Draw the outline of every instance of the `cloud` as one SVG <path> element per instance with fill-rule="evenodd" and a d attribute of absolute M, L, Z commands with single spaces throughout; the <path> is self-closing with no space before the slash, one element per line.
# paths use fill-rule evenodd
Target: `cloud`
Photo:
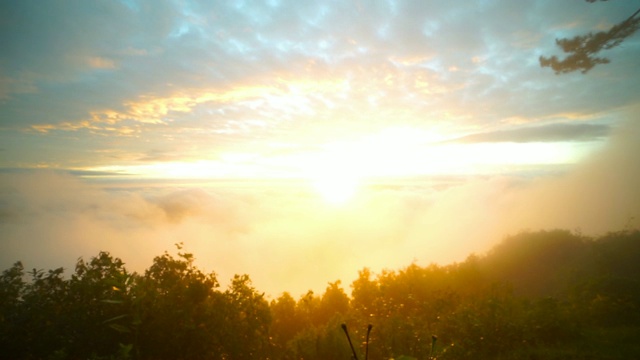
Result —
<path fill-rule="evenodd" d="M 252 121 L 256 123 L 273 120 L 289 113 L 298 114 L 312 111 L 307 104 L 311 99 L 334 93 L 344 87 L 344 81 L 340 80 L 292 79 L 288 81 L 277 79 L 273 81 L 265 81 L 264 85 L 258 83 L 253 85 L 237 86 L 227 89 L 186 89 L 168 96 L 145 96 L 137 100 L 125 103 L 123 110 L 110 109 L 91 112 L 91 120 L 82 120 L 75 122 L 64 122 L 56 124 L 45 124 L 31 125 L 32 129 L 42 133 L 47 133 L 54 130 L 75 131 L 85 129 L 99 133 L 128 136 L 140 134 L 144 129 L 152 129 L 149 125 L 168 125 L 184 113 L 191 113 L 201 108 L 210 109 L 209 117 L 226 119 L 225 113 L 234 112 L 234 108 L 241 107 L 245 108 L 243 117 L 252 116 L 257 111 L 264 120 Z M 241 126 L 251 126 L 251 121 L 240 122 L 236 115 L 235 121 L 223 121 L 221 125 L 233 126 L 234 122 Z M 199 125 L 198 130 L 202 130 L 203 125 Z"/>
<path fill-rule="evenodd" d="M 543 224 L 568 228 L 579 228 L 588 233 L 611 231 L 621 229 L 628 225 L 637 227 L 638 223 L 629 220 L 638 219 L 640 208 L 636 199 L 640 199 L 640 191 L 636 185 L 640 179 L 640 165 L 636 157 L 640 150 L 640 145 L 637 141 L 640 131 L 637 115 L 631 109 L 629 119 L 613 132 L 607 146 L 599 152 L 592 155 L 588 161 L 564 177 L 539 182 L 520 205 L 523 212 L 528 214 L 524 218 L 534 227 Z M 526 207 L 532 213 L 527 213 Z"/>
<path fill-rule="evenodd" d="M 115 62 L 111 59 L 106 58 L 102 57 L 94 56 L 95 57 L 90 57 L 86 60 L 90 67 L 96 69 L 116 69 L 117 66 L 116 66 Z"/>
<path fill-rule="evenodd" d="M 108 249 L 139 271 L 150 264 L 151 258 L 182 240 L 204 268 L 219 272 L 223 281 L 235 273 L 249 272 L 257 286 L 271 292 L 323 289 L 326 283 L 340 277 L 347 283 L 365 265 L 375 270 L 404 266 L 415 258 L 422 263 L 458 261 L 471 252 L 482 252 L 504 235 L 525 228 L 561 227 L 595 233 L 620 228 L 632 216 L 638 217 L 637 117 L 620 126 L 619 113 L 638 102 L 637 40 L 611 51 L 613 62 L 584 75 L 558 77 L 537 65 L 538 56 L 556 52 L 555 38 L 576 35 L 623 18 L 633 4 L 490 1 L 486 2 L 317 2 L 287 1 L 262 3 L 168 1 L 45 3 L 0 1 L 0 40 L 5 46 L 0 57 L 0 126 L 4 152 L 3 167 L 34 167 L 42 165 L 75 169 L 72 173 L 3 171 L 0 175 L 1 265 L 24 259 L 28 267 L 71 266 L 78 256 L 91 256 Z M 390 129 L 405 128 L 428 134 L 432 130 L 440 135 L 470 134 L 457 142 L 519 142 L 606 141 L 606 148 L 586 162 L 551 177 L 522 178 L 509 176 L 463 178 L 443 185 L 394 183 L 362 190 L 351 205 L 338 209 L 325 204 L 307 186 L 269 183 L 162 184 L 130 180 L 79 180 L 129 166 L 201 160 L 205 165 L 234 156 L 250 160 L 281 152 L 286 156 Z"/>
<path fill-rule="evenodd" d="M 366 88 L 375 93 L 403 93 L 414 96 L 411 107 L 422 109 L 426 103 L 433 109 L 427 116 L 438 119 L 444 111 L 457 112 L 460 120 L 471 114 L 495 121 L 508 117 L 536 118 L 578 109 L 587 112 L 604 105 L 615 106 L 629 102 L 638 82 L 604 76 L 595 81 L 582 81 L 579 90 L 573 80 L 550 81 L 554 76 L 540 69 L 537 62 L 539 47 L 546 43 L 553 49 L 555 33 L 545 33 L 551 24 L 575 16 L 575 9 L 587 10 L 581 15 L 581 24 L 603 16 L 592 10 L 597 6 L 542 3 L 515 6 L 508 2 L 468 4 L 383 3 L 365 6 L 354 3 L 329 4 L 304 2 L 242 6 L 229 3 L 202 4 L 165 2 L 151 6 L 143 1 L 134 7 L 123 3 L 103 4 L 84 4 L 73 8 L 4 4 L 5 10 L 12 15 L 2 32 L 8 46 L 4 61 L 7 79 L 18 79 L 30 73 L 29 92 L 38 89 L 39 95 L 6 103 L 7 121 L 30 125 L 42 131 L 84 129 L 99 132 L 100 128 L 131 135 L 144 130 L 125 121 L 160 123 L 166 121 L 167 115 L 177 121 L 186 117 L 202 99 L 199 95 L 212 89 L 239 87 L 258 79 L 265 85 L 265 79 L 286 75 L 288 79 L 321 78 L 328 72 L 331 77 L 347 79 L 355 72 L 385 77 L 379 70 L 393 64 L 392 59 L 424 59 L 415 66 L 397 69 L 396 80 L 421 75 L 416 69 L 429 70 L 427 91 L 405 86 L 407 81 L 354 83 L 353 88 Z M 594 99 L 586 109 L 583 103 L 584 95 L 596 90 L 607 94 Z M 629 87 L 627 91 L 616 94 L 608 93 L 608 83 Z M 236 108 L 251 113 L 239 99 Z M 601 9 L 617 13 L 623 11 L 606 6 Z M 567 97 L 564 101 L 548 101 L 555 96 Z M 181 127 L 182 122 L 175 121 L 171 127 Z M 459 70 L 454 73 L 447 72 L 452 66 Z M 473 62 L 474 58 L 486 59 L 481 63 Z M 90 91 L 100 86 L 100 94 Z"/>
<path fill-rule="evenodd" d="M 12 94 L 26 94 L 38 92 L 33 80 L 28 74 L 22 74 L 17 77 L 11 77 L 3 76 L 0 72 L 0 101 L 5 100 L 3 101 L 9 100 Z"/>
<path fill-rule="evenodd" d="M 80 180 L 75 176 L 49 171 L 32 171 L 28 172 L 12 172 L 0 174 L 0 227 L 3 234 L 2 241 L 3 252 L 0 261 L 3 265 L 18 260 L 25 261 L 26 266 L 51 268 L 61 266 L 71 268 L 78 256 L 91 257 L 101 250 L 111 251 L 114 255 L 122 257 L 135 270 L 141 271 L 149 264 L 152 257 L 172 248 L 174 243 L 187 239 L 192 242 L 197 241 L 199 237 L 223 238 L 228 241 L 234 233 L 241 231 L 243 224 L 234 224 L 234 205 L 223 206 L 224 197 L 210 196 L 196 189 L 168 194 L 156 194 L 154 190 L 140 191 L 130 187 L 123 188 L 114 182 L 108 191 Z"/>
<path fill-rule="evenodd" d="M 140 271 L 149 265 L 152 257 L 172 248 L 175 242 L 184 242 L 187 250 L 195 253 L 199 267 L 218 273 L 223 283 L 235 273 L 248 273 L 259 288 L 275 296 L 283 290 L 301 294 L 308 289 L 321 291 L 329 280 L 341 279 L 347 284 L 357 276 L 357 271 L 366 265 L 374 271 L 399 268 L 416 260 L 419 264 L 459 262 L 472 252 L 482 253 L 506 235 L 526 229 L 580 229 L 587 235 L 622 229 L 631 218 L 640 216 L 639 194 L 640 169 L 635 157 L 640 151 L 637 141 L 640 129 L 637 122 L 629 121 L 614 131 L 607 141 L 608 145 L 586 162 L 556 176 L 527 178 L 502 176 L 457 179 L 438 186 L 427 181 L 394 181 L 361 189 L 353 201 L 341 207 L 327 204 L 305 182 L 222 182 L 178 187 L 171 184 L 88 182 L 74 176 L 44 171 L 0 174 L 0 229 L 3 233 L 1 263 L 5 268 L 18 259 L 25 261 L 27 267 L 70 267 L 78 256 L 91 257 L 101 250 L 107 250 L 120 257 L 134 270 Z"/>
<path fill-rule="evenodd" d="M 536 142 L 547 142 L 570 141 L 576 142 L 600 140 L 606 137 L 610 131 L 610 126 L 601 124 L 577 123 L 556 123 L 542 126 L 521 127 L 509 130 L 500 130 L 491 132 L 479 133 L 465 136 L 458 138 L 452 141 L 467 143 L 498 142 L 513 142 L 517 143 Z"/>

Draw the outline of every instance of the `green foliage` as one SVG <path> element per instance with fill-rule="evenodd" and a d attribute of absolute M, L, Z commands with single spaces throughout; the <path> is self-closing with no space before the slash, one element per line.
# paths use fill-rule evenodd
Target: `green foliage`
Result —
<path fill-rule="evenodd" d="M 567 284 L 575 274 L 588 249 L 587 239 L 565 230 L 552 230 L 554 231 L 524 232 L 507 238 L 501 243 L 494 247 L 485 258 L 479 261 L 479 265 L 490 281 L 499 282 L 504 282 L 512 284 L 517 294 L 537 297 L 556 296 L 566 288 Z"/>
<path fill-rule="evenodd" d="M 6 354 L 11 355 L 20 353 L 21 347 L 25 345 L 24 340 L 27 329 L 23 324 L 22 313 L 23 298 L 27 290 L 27 286 L 23 279 L 24 277 L 24 268 L 21 262 L 16 262 L 11 268 L 4 270 L 0 278 L 0 347 Z"/>
<path fill-rule="evenodd" d="M 290 294 L 285 292 L 277 299 L 272 301 L 270 305 L 270 310 L 273 320 L 271 325 L 270 332 L 276 351 L 280 352 L 284 352 L 286 348 L 286 344 L 291 340 L 304 328 L 304 324 L 296 312 L 296 302 Z"/>
<path fill-rule="evenodd" d="M 152 265 L 143 274 L 129 273 L 121 260 L 104 251 L 87 261 L 79 258 L 73 274 L 65 278 L 63 269 L 25 271 L 19 261 L 0 275 L 0 358 L 22 359 L 348 359 L 353 356 L 340 324 L 346 323 L 358 357 L 363 360 L 368 323 L 373 325 L 369 348 L 369 359 L 461 359 L 465 358 L 482 359 L 624 359 L 640 357 L 640 348 L 635 341 L 640 334 L 640 231 L 626 231 L 607 234 L 596 240 L 561 230 L 522 233 L 507 238 L 485 256 L 472 255 L 463 262 L 444 266 L 412 264 L 396 271 L 386 270 L 376 275 L 365 267 L 351 286 L 351 295 L 346 294 L 340 281 L 330 282 L 322 295 L 310 291 L 296 300 L 288 292 L 268 302 L 263 294 L 254 288 L 248 275 L 235 275 L 226 290 L 220 290 L 215 273 L 204 273 L 195 266 L 193 254 L 178 252 L 176 256 L 165 253 L 155 258 Z M 437 336 L 437 346 L 433 347 L 433 336 Z"/>
<path fill-rule="evenodd" d="M 111 353 L 114 349 L 114 344 L 127 341 L 125 334 L 127 328 L 121 324 L 125 317 L 130 305 L 129 292 L 131 285 L 132 275 L 128 273 L 120 259 L 114 258 L 107 252 L 101 252 L 87 263 L 80 259 L 76 263 L 75 272 L 68 282 L 69 290 L 67 302 L 73 310 L 69 315 L 70 319 L 74 325 L 74 332 L 73 345 L 67 349 L 71 357 L 81 357 L 88 353 L 98 356 L 103 356 Z"/>
<path fill-rule="evenodd" d="M 153 263 L 143 276 L 137 277 L 132 293 L 133 303 L 131 316 L 133 320 L 131 324 L 133 337 L 131 341 L 145 358 L 164 359 L 195 358 L 207 358 L 221 352 L 220 345 L 220 328 L 223 324 L 224 316 L 210 311 L 210 305 L 221 302 L 221 294 L 214 294 L 214 289 L 219 286 L 214 274 L 204 274 L 193 265 L 193 254 L 179 253 L 177 259 L 166 252 L 155 258 Z"/>
<path fill-rule="evenodd" d="M 258 293 L 252 285 L 248 275 L 235 275 L 229 288 L 224 294 L 227 301 L 223 312 L 225 317 L 225 328 L 223 340 L 226 345 L 225 352 L 228 358 L 235 359 L 256 359 L 268 353 L 269 347 L 269 325 L 271 321 L 271 315 L 268 302 L 264 298 L 264 293 Z"/>

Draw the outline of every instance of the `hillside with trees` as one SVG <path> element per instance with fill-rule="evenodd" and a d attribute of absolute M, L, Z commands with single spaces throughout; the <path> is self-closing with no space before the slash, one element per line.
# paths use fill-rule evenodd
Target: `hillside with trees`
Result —
<path fill-rule="evenodd" d="M 621 231 L 594 238 L 562 230 L 520 233 L 506 238 L 485 255 L 471 255 L 465 261 L 444 266 L 411 264 L 399 270 L 386 270 L 376 275 L 364 267 L 356 280 L 346 286 L 338 280 L 328 284 L 323 294 L 307 293 L 297 299 L 287 292 L 271 300 L 252 284 L 249 275 L 235 275 L 226 289 L 221 288 L 215 273 L 204 273 L 194 265 L 194 256 L 179 249 L 177 255 L 160 254 L 143 274 L 130 272 L 119 258 L 103 251 L 89 260 L 79 259 L 72 274 L 66 275 L 64 269 L 26 270 L 20 262 L 3 271 L 0 281 L 0 357 L 7 359 L 349 359 L 353 356 L 341 325 L 347 325 L 359 359 L 365 359 L 365 340 L 368 324 L 373 325 L 368 350 L 368 359 L 623 359 L 640 358 L 640 242 L 640 230 Z"/>

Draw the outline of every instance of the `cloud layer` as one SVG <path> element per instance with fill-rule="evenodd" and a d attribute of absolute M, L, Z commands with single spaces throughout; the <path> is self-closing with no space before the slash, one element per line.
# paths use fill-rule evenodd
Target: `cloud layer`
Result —
<path fill-rule="evenodd" d="M 258 287 L 269 292 L 318 290 L 339 277 L 347 283 L 365 265 L 375 270 L 403 266 L 416 259 L 419 263 L 460 261 L 472 252 L 483 252 L 505 235 L 526 228 L 578 228 L 590 234 L 636 225 L 639 211 L 638 127 L 640 42 L 636 35 L 605 54 L 612 61 L 585 74 L 556 75 L 538 65 L 539 56 L 559 53 L 554 39 L 607 29 L 637 10 L 632 2 L 482 1 L 302 1 L 270 0 L 259 3 L 240 1 L 195 2 L 171 0 L 79 1 L 0 1 L 0 207 L 0 265 L 23 259 L 28 267 L 72 266 L 76 258 L 107 249 L 138 271 L 148 266 L 154 256 L 182 241 L 205 269 L 218 271 L 223 281 L 235 273 L 249 273 Z M 341 206 L 330 205 L 302 178 L 311 174 L 338 178 L 379 176 L 360 189 L 353 200 Z"/>
<path fill-rule="evenodd" d="M 172 248 L 174 243 L 184 242 L 187 251 L 195 252 L 199 267 L 218 273 L 223 283 L 235 273 L 249 273 L 258 288 L 275 296 L 285 290 L 299 295 L 308 289 L 321 291 L 328 281 L 341 279 L 348 284 L 365 265 L 375 271 L 385 268 L 395 269 L 416 260 L 419 264 L 459 262 L 473 252 L 482 253 L 504 236 L 523 230 L 562 228 L 596 234 L 638 225 L 640 166 L 634 155 L 640 153 L 638 121 L 630 121 L 616 131 L 607 146 L 582 165 L 555 177 L 522 178 L 500 176 L 450 181 L 443 187 L 431 186 L 426 182 L 396 181 L 361 189 L 353 202 L 340 206 L 327 204 L 304 183 L 254 182 L 217 184 L 199 187 L 112 185 L 83 181 L 74 176 L 46 171 L 1 174 L 0 223 L 3 249 L 0 262 L 5 269 L 15 260 L 24 260 L 26 267 L 71 267 L 76 258 L 96 255 L 99 250 L 107 250 L 120 257 L 133 269 L 140 271 L 150 265 L 152 257 Z"/>
<path fill-rule="evenodd" d="M 116 2 L 23 2 L 2 4 L 1 40 L 6 49 L 0 57 L 0 134 L 8 154 L 0 166 L 72 168 L 137 164 L 160 152 L 166 156 L 153 159 L 214 159 L 228 151 L 266 152 L 275 143 L 292 146 L 348 138 L 352 133 L 373 132 L 392 126 L 407 126 L 454 136 L 507 130 L 516 125 L 545 125 L 556 122 L 587 122 L 586 126 L 616 123 L 610 112 L 637 102 L 639 72 L 634 71 L 640 48 L 634 38 L 608 53 L 613 63 L 594 70 L 589 76 L 556 76 L 537 64 L 538 55 L 557 53 L 553 39 L 605 28 L 626 17 L 635 9 L 629 4 L 539 1 L 534 4 L 515 4 L 510 1 L 397 2 L 385 1 L 370 4 L 358 1 L 338 3 L 295 1 L 270 1 L 255 5 L 242 2 L 204 3 L 144 0 Z M 558 131 L 555 135 L 572 141 L 573 132 Z"/>

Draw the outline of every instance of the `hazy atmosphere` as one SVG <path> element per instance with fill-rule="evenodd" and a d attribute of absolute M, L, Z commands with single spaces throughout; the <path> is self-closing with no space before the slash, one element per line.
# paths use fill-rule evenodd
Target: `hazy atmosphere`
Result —
<path fill-rule="evenodd" d="M 216 272 L 223 283 L 235 274 L 249 274 L 255 286 L 274 297 L 287 290 L 296 296 L 310 289 L 317 291 L 339 278 L 348 285 L 364 266 L 375 272 L 410 264 L 451 263 L 488 250 L 505 236 L 527 230 L 562 228 L 593 235 L 640 226 L 640 38 L 637 34 L 600 55 L 611 60 L 584 73 L 557 74 L 539 63 L 540 56 L 564 55 L 554 39 L 607 30 L 637 11 L 637 1 L 534 1 L 217 1 L 116 1 L 7 1 L 0 3 L 0 266 L 4 268 L 21 259 L 27 268 L 72 267 L 78 257 L 89 257 L 104 249 L 121 258 L 131 270 L 143 271 L 155 257 L 181 241 L 202 269 Z"/>

